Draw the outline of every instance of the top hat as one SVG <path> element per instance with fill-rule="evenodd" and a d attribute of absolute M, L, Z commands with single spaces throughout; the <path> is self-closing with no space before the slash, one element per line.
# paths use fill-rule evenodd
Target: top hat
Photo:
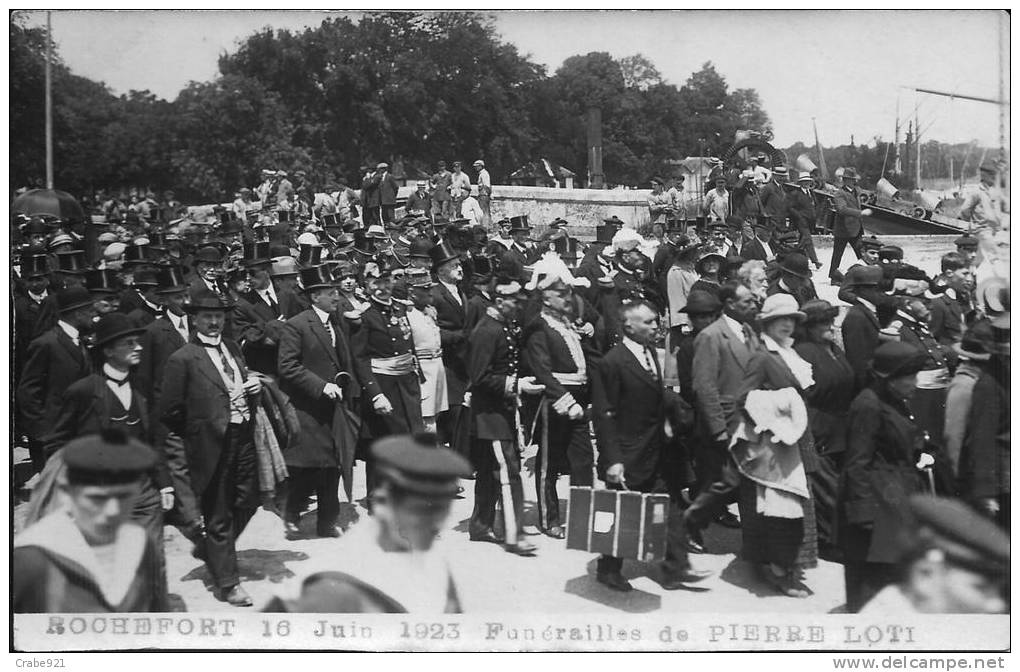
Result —
<path fill-rule="evenodd" d="M 334 213 L 330 214 L 324 214 L 321 216 L 322 226 L 325 228 L 337 228 L 342 227 L 342 223 L 340 220 L 338 215 Z"/>
<path fill-rule="evenodd" d="M 95 325 L 95 345 L 99 347 L 124 337 L 141 334 L 145 331 L 145 327 L 141 327 L 124 313 L 112 312 L 103 315 Z"/>
<path fill-rule="evenodd" d="M 49 272 L 48 257 L 44 254 L 30 254 L 22 257 L 20 266 L 21 276 L 26 279 L 36 277 L 46 276 Z"/>
<path fill-rule="evenodd" d="M 81 308 L 93 305 L 93 299 L 90 292 L 84 287 L 76 286 L 61 290 L 56 293 L 57 307 L 59 313 L 69 312 Z"/>
<path fill-rule="evenodd" d="M 518 215 L 510 218 L 511 225 L 510 232 L 525 231 L 529 231 L 533 228 L 529 224 L 527 215 Z"/>
<path fill-rule="evenodd" d="M 126 249 L 124 253 L 123 260 L 125 266 L 129 266 L 139 264 L 151 264 L 152 260 L 148 245 L 140 244 L 130 244 Z"/>
<path fill-rule="evenodd" d="M 69 251 L 56 253 L 57 265 L 56 271 L 76 275 L 85 273 L 86 269 L 84 250 L 73 250 Z"/>
<path fill-rule="evenodd" d="M 428 250 L 428 254 L 432 261 L 434 268 L 437 268 L 443 264 L 460 258 L 460 254 L 454 251 L 447 241 L 445 239 Z"/>
<path fill-rule="evenodd" d="M 566 262 L 575 262 L 578 258 L 578 240 L 563 236 L 553 241 L 553 250 Z"/>
<path fill-rule="evenodd" d="M 252 267 L 271 263 L 270 252 L 270 244 L 267 240 L 249 243 L 243 243 L 242 248 L 243 252 L 242 261 L 243 265 L 247 267 Z"/>
<path fill-rule="evenodd" d="M 244 231 L 240 220 L 232 210 L 219 213 L 221 224 L 218 233 L 227 235 L 241 233 Z"/>
<path fill-rule="evenodd" d="M 619 221 L 619 225 L 611 220 L 606 220 L 603 224 L 596 227 L 596 238 L 594 242 L 599 243 L 611 244 L 614 236 L 622 227 L 622 221 Z"/>
<path fill-rule="evenodd" d="M 771 228 L 771 224 L 770 219 L 767 215 L 756 215 L 755 220 L 753 224 L 753 228 L 757 229 L 762 228 Z"/>
<path fill-rule="evenodd" d="M 277 210 L 278 219 L 279 223 L 289 223 L 295 221 L 294 213 L 289 210 Z"/>
<path fill-rule="evenodd" d="M 175 265 L 168 265 L 160 268 L 157 274 L 158 287 L 155 291 L 156 294 L 170 294 L 188 290 L 184 280 L 181 268 Z"/>
<path fill-rule="evenodd" d="M 376 251 L 374 238 L 369 238 L 366 234 L 366 229 L 358 229 L 354 231 L 354 245 L 353 249 L 358 252 L 365 255 L 373 255 Z"/>
<path fill-rule="evenodd" d="M 149 245 L 150 249 L 162 251 L 167 251 L 167 240 L 165 231 L 156 230 L 152 230 L 148 232 Z"/>
<path fill-rule="evenodd" d="M 110 294 L 116 294 L 119 290 L 119 282 L 113 270 L 109 269 L 90 269 L 85 274 L 85 285 L 88 290 L 93 293 Z"/>
<path fill-rule="evenodd" d="M 299 274 L 304 291 L 308 292 L 315 289 L 329 288 L 334 287 L 336 283 L 328 265 L 321 264 L 300 269 Z"/>
<path fill-rule="evenodd" d="M 471 282 L 475 284 L 486 283 L 492 279 L 494 271 L 491 258 L 487 256 L 477 256 L 471 258 L 472 266 L 472 273 Z"/>
<path fill-rule="evenodd" d="M 687 221 L 677 217 L 670 217 L 666 222 L 666 233 L 684 233 L 687 228 Z"/>
<path fill-rule="evenodd" d="M 321 245 L 302 244 L 299 248 L 298 264 L 305 266 L 315 266 L 320 265 L 323 248 Z"/>

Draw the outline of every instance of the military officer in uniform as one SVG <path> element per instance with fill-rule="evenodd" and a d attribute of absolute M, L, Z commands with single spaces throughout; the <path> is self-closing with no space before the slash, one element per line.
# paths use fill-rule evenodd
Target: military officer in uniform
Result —
<path fill-rule="evenodd" d="M 469 536 L 472 541 L 502 543 L 509 552 L 526 556 L 534 555 L 535 546 L 521 538 L 523 507 L 523 493 L 520 474 L 518 391 L 520 382 L 520 330 L 518 323 L 524 296 L 520 283 L 511 278 L 500 278 L 494 286 L 495 305 L 485 313 L 470 335 L 468 345 L 468 370 L 476 475 L 474 508 L 469 525 Z M 504 519 L 504 539 L 500 539 L 493 531 L 497 502 L 501 503 Z"/>
<path fill-rule="evenodd" d="M 421 412 L 419 375 L 410 325 L 406 315 L 406 308 L 393 300 L 391 271 L 380 261 L 369 261 L 362 270 L 370 306 L 362 313 L 360 326 L 352 330 L 352 348 L 355 358 L 356 377 L 362 389 L 363 405 L 363 433 L 375 439 L 390 435 L 421 432 L 424 428 Z"/>
<path fill-rule="evenodd" d="M 539 450 L 536 460 L 535 476 L 540 530 L 553 538 L 564 538 L 565 534 L 560 513 L 556 483 L 560 474 L 570 474 L 571 486 L 592 486 L 594 458 L 586 412 L 589 400 L 589 358 L 594 349 L 594 329 L 582 334 L 575 325 L 575 303 L 572 289 L 576 280 L 558 257 L 548 255 L 536 264 L 532 278 L 526 289 L 541 293 L 541 313 L 524 328 L 522 359 L 523 369 L 545 387 L 543 395 L 539 398 L 535 431 Z"/>

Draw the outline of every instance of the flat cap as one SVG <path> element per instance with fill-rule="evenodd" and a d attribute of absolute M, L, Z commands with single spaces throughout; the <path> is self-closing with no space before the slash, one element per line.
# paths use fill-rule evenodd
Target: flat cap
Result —
<path fill-rule="evenodd" d="M 954 240 L 954 244 L 959 248 L 972 249 L 976 249 L 978 246 L 978 242 L 976 237 L 972 236 L 968 233 L 964 233 L 963 235 Z"/>
<path fill-rule="evenodd" d="M 920 541 L 941 552 L 948 562 L 993 577 L 1003 577 L 1008 572 L 1010 560 L 1010 540 L 1008 535 L 995 524 L 961 502 L 950 499 L 916 495 L 910 498 L 909 506 L 916 522 L 917 535 Z"/>
<path fill-rule="evenodd" d="M 68 480 L 73 484 L 89 483 L 94 484 L 128 482 L 153 469 L 156 464 L 156 454 L 147 446 L 139 441 L 130 438 L 122 431 L 115 429 L 109 429 L 99 434 L 93 434 L 78 438 L 65 445 L 62 452 L 64 461 L 68 469 Z"/>
<path fill-rule="evenodd" d="M 376 463 L 376 470 L 400 488 L 409 492 L 430 496 L 453 497 L 457 494 L 458 479 L 470 477 L 471 468 L 466 460 L 449 449 L 429 446 L 425 438 L 406 435 L 381 438 L 372 445 L 371 451 Z"/>

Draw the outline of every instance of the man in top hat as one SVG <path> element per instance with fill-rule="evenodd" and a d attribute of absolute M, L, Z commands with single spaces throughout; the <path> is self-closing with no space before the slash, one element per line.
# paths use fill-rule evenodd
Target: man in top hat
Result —
<path fill-rule="evenodd" d="M 204 560 L 211 574 L 218 598 L 236 606 L 251 606 L 251 600 L 241 585 L 238 572 L 235 542 L 258 505 L 258 481 L 253 429 L 254 406 L 252 400 L 262 390 L 259 378 L 249 373 L 238 345 L 223 336 L 229 305 L 221 296 L 208 291 L 194 294 L 188 307 L 194 331 L 192 340 L 173 353 L 167 361 L 157 416 L 168 432 L 164 447 L 168 452 L 168 459 L 183 487 L 175 487 L 177 496 L 195 500 L 181 506 L 200 513 L 204 520 L 205 538 L 196 540 L 196 554 Z"/>
<path fill-rule="evenodd" d="M 674 429 L 680 432 L 679 397 L 666 391 L 657 359 L 653 349 L 658 323 L 658 313 L 648 302 L 638 300 L 621 307 L 622 340 L 609 351 L 599 364 L 599 372 L 593 381 L 594 423 L 600 454 L 600 468 L 610 489 L 628 489 L 643 492 L 666 492 L 663 459 L 668 437 Z M 691 568 L 686 549 L 682 515 L 677 511 L 667 513 L 667 548 L 661 585 L 668 590 L 681 589 L 685 584 L 705 579 L 709 574 Z M 614 590 L 624 592 L 632 590 L 632 585 L 622 576 L 623 558 L 601 555 L 597 562 L 596 580 Z"/>
<path fill-rule="evenodd" d="M 461 264 L 461 256 L 444 241 L 432 247 L 429 252 L 437 283 L 431 288 L 432 304 L 436 314 L 436 322 L 440 330 L 442 356 L 447 382 L 448 410 L 439 419 L 440 438 L 444 442 L 450 442 L 461 411 L 468 377 L 466 366 L 467 323 L 466 319 L 467 297 L 461 288 L 464 278 L 464 270 Z"/>
<path fill-rule="evenodd" d="M 162 312 L 162 308 L 159 304 L 156 291 L 159 287 L 159 277 L 154 270 L 145 270 L 133 274 L 133 286 L 140 300 L 140 305 L 127 313 L 128 317 L 139 326 L 143 328 L 152 322 Z"/>
<path fill-rule="evenodd" d="M 348 532 L 332 554 L 312 568 L 312 573 L 302 580 L 300 597 L 293 601 L 275 599 L 263 610 L 269 612 L 393 613 L 441 614 L 462 612 L 457 586 L 444 550 L 436 542 L 450 514 L 452 502 L 459 490 L 458 479 L 470 476 L 470 467 L 463 458 L 430 442 L 427 435 L 413 437 L 404 435 L 382 439 L 371 445 L 372 457 L 378 472 L 375 486 L 369 493 L 373 514 L 361 518 Z"/>
<path fill-rule="evenodd" d="M 61 252 L 52 255 L 51 260 L 55 262 L 51 266 L 53 282 L 56 288 L 84 287 L 85 281 L 84 277 L 87 267 L 83 250 L 71 250 L 71 251 Z"/>
<path fill-rule="evenodd" d="M 15 370 L 15 388 L 20 380 L 20 372 L 26 360 L 28 346 L 32 339 L 55 326 L 57 317 L 57 304 L 55 296 L 49 292 L 48 257 L 42 254 L 31 254 L 21 257 L 20 271 L 23 284 L 22 291 L 15 291 L 13 303 L 14 310 Z"/>
<path fill-rule="evenodd" d="M 494 290 L 494 306 L 485 313 L 469 336 L 467 365 L 470 390 L 471 435 L 474 441 L 472 455 L 476 472 L 474 508 L 469 525 L 469 536 L 472 541 L 503 543 L 507 551 L 520 555 L 529 556 L 534 554 L 536 547 L 522 538 L 523 514 L 523 492 L 520 475 L 519 416 L 519 390 L 530 382 L 520 377 L 520 330 L 518 323 L 524 298 L 522 287 L 516 279 L 504 277 L 496 280 Z M 501 503 L 504 519 L 504 539 L 498 538 L 493 530 L 497 503 Z M 531 385 L 529 389 L 540 392 L 542 387 Z"/>
<path fill-rule="evenodd" d="M 284 321 L 302 312 L 295 294 L 289 290 L 277 290 L 273 285 L 271 274 L 272 263 L 269 254 L 269 242 L 245 243 L 242 264 L 248 270 L 252 289 L 242 296 L 236 307 L 234 328 L 236 333 L 243 338 L 242 347 L 249 368 L 275 377 L 277 370 L 278 346 Z"/>
<path fill-rule="evenodd" d="M 39 216 L 32 216 L 22 231 L 25 241 L 26 251 L 42 253 L 46 252 L 46 247 L 50 232 L 44 221 Z"/>
<path fill-rule="evenodd" d="M 500 263 L 500 273 L 516 278 L 522 282 L 526 280 L 525 273 L 525 267 L 537 260 L 541 253 L 528 245 L 528 239 L 533 228 L 529 224 L 527 215 L 510 217 L 511 223 L 509 233 L 514 242 L 502 255 Z"/>
<path fill-rule="evenodd" d="M 687 240 L 685 235 L 688 223 L 683 219 L 675 216 L 669 218 L 666 222 L 663 243 L 657 247 L 652 264 L 653 275 L 661 285 L 665 274 L 672 265 L 680 246 L 681 239 Z"/>
<path fill-rule="evenodd" d="M 545 388 L 534 412 L 538 416 L 532 440 L 538 443 L 535 474 L 538 497 L 539 530 L 552 537 L 562 539 L 565 535 L 556 486 L 560 474 L 569 474 L 571 486 L 592 486 L 594 455 L 589 434 L 587 412 L 590 396 L 590 378 L 593 358 L 598 352 L 591 324 L 583 332 L 577 325 L 578 311 L 573 289 L 577 281 L 560 258 L 548 253 L 536 265 L 527 291 L 538 292 L 541 302 L 540 314 L 525 325 L 522 336 L 522 369 Z"/>
<path fill-rule="evenodd" d="M 361 387 L 364 425 L 362 434 L 373 438 L 423 431 L 423 421 L 421 415 L 419 371 L 416 361 L 411 329 L 404 306 L 393 300 L 391 270 L 378 261 L 367 262 L 363 270 L 364 282 L 370 305 L 362 314 L 360 327 L 352 331 L 352 349 L 355 359 L 356 378 Z"/>
<path fill-rule="evenodd" d="M 492 283 L 494 275 L 494 262 L 492 257 L 484 255 L 473 257 L 472 262 L 471 276 L 469 280 L 471 288 L 465 313 L 465 328 L 467 336 L 485 313 L 487 308 L 494 305 L 494 299 L 492 291 Z"/>
<path fill-rule="evenodd" d="M 146 326 L 141 338 L 142 351 L 140 363 L 135 369 L 134 382 L 149 402 L 151 408 L 158 408 L 166 362 L 173 353 L 191 340 L 191 328 L 189 324 L 186 308 L 189 301 L 188 289 L 179 266 L 168 266 L 160 270 L 154 296 L 161 309 L 159 315 Z"/>
<path fill-rule="evenodd" d="M 411 268 L 418 268 L 428 270 L 432 270 L 432 259 L 430 254 L 433 244 L 429 238 L 425 236 L 420 236 L 413 239 L 408 249 L 408 263 Z"/>
<path fill-rule="evenodd" d="M 985 162 L 979 167 L 980 181 L 978 188 L 967 195 L 960 210 L 960 218 L 965 221 L 972 222 L 980 228 L 989 228 L 993 233 L 998 231 L 1005 216 L 1009 214 L 1009 202 L 997 185 L 998 177 L 998 168 L 993 162 Z"/>
<path fill-rule="evenodd" d="M 29 439 L 29 448 L 33 466 L 39 472 L 45 461 L 42 439 L 52 428 L 61 408 L 61 399 L 64 392 L 73 382 L 88 375 L 93 369 L 92 358 L 84 340 L 94 329 L 94 311 L 92 295 L 83 287 L 74 287 L 58 291 L 56 296 L 58 317 L 56 326 L 31 341 L 27 350 L 25 363 L 16 393 L 17 408 L 24 422 L 24 429 Z"/>
<path fill-rule="evenodd" d="M 797 247 L 804 252 L 817 269 L 821 268 L 813 243 L 812 232 L 817 218 L 812 190 L 814 186 L 814 181 L 809 174 L 802 172 L 797 181 L 797 187 L 789 192 L 786 197 L 788 215 L 793 226 L 797 229 L 799 236 Z"/>
<path fill-rule="evenodd" d="M 120 287 L 119 279 L 116 273 L 110 269 L 90 269 L 86 274 L 86 287 L 93 296 L 96 312 L 99 316 L 119 310 Z"/>
<path fill-rule="evenodd" d="M 833 206 L 837 214 L 833 230 L 833 250 L 829 270 L 829 276 L 835 284 L 838 280 L 837 272 L 847 245 L 850 245 L 858 259 L 861 258 L 861 239 L 864 233 L 862 218 L 870 216 L 872 212 L 867 208 L 861 208 L 860 191 L 856 186 L 858 177 L 856 170 L 851 167 L 844 170 L 843 185 L 833 196 Z"/>
<path fill-rule="evenodd" d="M 594 288 L 599 278 L 610 276 L 614 272 L 613 252 L 610 246 L 616 233 L 624 227 L 624 222 L 614 215 L 612 217 L 604 220 L 602 224 L 596 227 L 596 238 L 588 246 L 583 257 L 576 270 L 576 275 L 588 278 Z M 603 251 L 609 251 L 604 256 Z"/>
<path fill-rule="evenodd" d="M 1010 560 L 1010 540 L 1007 532 L 997 528 L 960 502 L 949 499 L 915 495 L 909 499 L 909 525 L 905 525 L 904 533 L 907 538 L 902 544 L 900 567 L 901 580 L 882 589 L 861 609 L 860 613 L 887 616 L 914 614 L 1008 614 L 1008 595 Z"/>
<path fill-rule="evenodd" d="M 730 198 L 730 193 L 727 187 L 726 177 L 720 174 L 714 180 L 715 188 L 708 192 L 704 200 L 703 213 L 713 221 L 723 221 L 729 216 L 731 211 Z"/>
<path fill-rule="evenodd" d="M 811 279 L 811 274 L 807 258 L 799 252 L 791 252 L 783 257 L 778 264 L 779 274 L 770 281 L 766 293 L 770 295 L 781 293 L 790 294 L 797 299 L 798 305 L 802 305 L 808 301 L 818 297 Z"/>
<path fill-rule="evenodd" d="M 132 505 L 157 461 L 154 450 L 114 430 L 76 439 L 64 447 L 63 456 L 67 469 L 59 479 L 59 488 L 65 496 L 68 508 L 56 510 L 28 527 L 14 539 L 11 561 L 11 609 L 16 613 L 90 613 L 167 611 L 166 585 L 158 580 L 163 550 L 143 527 L 129 520 Z"/>
<path fill-rule="evenodd" d="M 52 460 L 60 449 L 77 436 L 96 434 L 115 428 L 133 441 L 150 445 L 153 431 L 148 400 L 129 379 L 132 371 L 140 362 L 141 345 L 140 336 L 144 330 L 132 323 L 128 317 L 119 313 L 109 313 L 97 322 L 95 332 L 95 348 L 102 366 L 100 370 L 76 381 L 64 392 L 59 413 L 44 441 L 47 455 Z M 130 510 L 130 519 L 143 526 L 158 548 L 162 549 L 163 512 L 173 506 L 173 488 L 165 456 L 161 451 Z M 162 573 L 162 561 L 158 567 Z"/>
<path fill-rule="evenodd" d="M 353 406 L 358 393 L 352 352 L 337 314 L 340 296 L 328 266 L 320 265 L 301 269 L 303 284 L 310 301 L 310 308 L 290 318 L 283 324 L 280 337 L 278 367 L 281 390 L 290 397 L 301 426 L 301 433 L 288 448 L 284 456 L 289 471 L 290 485 L 284 516 L 285 535 L 289 539 L 300 538 L 299 520 L 302 508 L 308 496 L 314 492 L 318 497 L 317 535 L 325 537 L 340 537 L 336 524 L 339 511 L 338 487 L 341 474 L 341 455 L 348 454 L 352 465 L 356 438 L 352 431 L 341 431 L 340 423 L 346 423 L 342 405 Z"/>

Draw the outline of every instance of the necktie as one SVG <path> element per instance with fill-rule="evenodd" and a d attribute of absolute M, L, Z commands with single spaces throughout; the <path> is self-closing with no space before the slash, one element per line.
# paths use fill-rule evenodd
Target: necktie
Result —
<path fill-rule="evenodd" d="M 236 384 L 236 376 L 232 367 L 230 360 L 227 356 L 225 349 L 221 343 L 216 345 L 203 342 L 203 345 L 208 348 L 216 349 L 220 357 L 222 369 L 225 375 L 231 384 Z"/>
<path fill-rule="evenodd" d="M 279 307 L 277 302 L 272 294 L 267 292 L 265 296 L 270 307 L 275 315 L 278 316 L 280 315 Z"/>
<path fill-rule="evenodd" d="M 646 368 L 651 375 L 653 379 L 658 380 L 658 376 L 657 371 L 653 363 L 652 355 L 650 349 L 646 347 L 644 350 L 644 355 Z"/>
<path fill-rule="evenodd" d="M 330 320 L 326 319 L 323 323 L 323 325 L 329 336 L 332 345 L 335 349 L 336 343 L 336 338 L 335 333 L 331 325 Z"/>

